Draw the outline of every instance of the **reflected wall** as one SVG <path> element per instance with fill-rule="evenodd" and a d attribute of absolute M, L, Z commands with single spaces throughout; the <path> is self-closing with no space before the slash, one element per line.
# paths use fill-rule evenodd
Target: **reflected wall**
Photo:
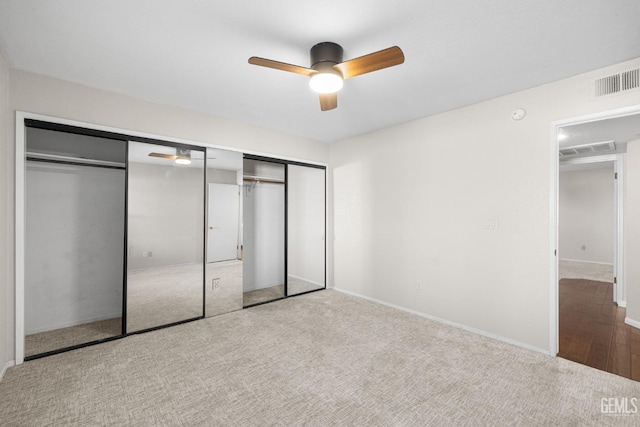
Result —
<path fill-rule="evenodd" d="M 325 288 L 325 225 L 326 221 L 325 196 L 325 169 L 289 164 L 287 175 L 287 225 L 288 229 L 287 238 L 287 296 L 294 295 L 314 290 Z"/>

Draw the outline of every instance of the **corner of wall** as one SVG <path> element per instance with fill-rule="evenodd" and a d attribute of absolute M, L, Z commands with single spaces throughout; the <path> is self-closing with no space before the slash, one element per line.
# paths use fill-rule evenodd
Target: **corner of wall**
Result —
<path fill-rule="evenodd" d="M 12 225 L 13 209 L 13 169 L 12 164 L 13 160 L 11 139 L 12 119 L 9 106 L 9 68 L 3 57 L 0 54 L 0 169 L 3 174 L 0 187 L 0 243 L 0 272 L 0 322 L 0 366 L 4 366 L 0 375 L 0 379 L 8 367 L 12 366 L 13 332 L 13 302 L 11 297 L 13 293 L 13 230 Z"/>
<path fill-rule="evenodd" d="M 6 371 L 11 367 L 15 366 L 15 361 L 11 360 L 7 362 L 6 363 L 0 372 L 0 382 L 4 378 Z"/>

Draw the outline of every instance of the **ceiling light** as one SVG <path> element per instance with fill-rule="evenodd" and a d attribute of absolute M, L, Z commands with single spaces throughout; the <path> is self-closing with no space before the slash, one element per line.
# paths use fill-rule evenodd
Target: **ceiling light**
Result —
<path fill-rule="evenodd" d="M 191 163 L 191 154 L 189 149 L 185 149 L 177 148 L 176 151 L 175 163 L 177 164 L 184 165 L 190 165 Z"/>
<path fill-rule="evenodd" d="M 343 80 L 341 76 L 336 73 L 331 73 L 323 72 L 312 75 L 310 79 L 310 86 L 312 90 L 318 93 L 328 94 L 338 92 L 343 86 Z"/>

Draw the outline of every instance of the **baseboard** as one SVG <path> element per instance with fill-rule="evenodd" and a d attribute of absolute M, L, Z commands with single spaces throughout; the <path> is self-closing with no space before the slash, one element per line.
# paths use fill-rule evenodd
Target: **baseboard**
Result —
<path fill-rule="evenodd" d="M 334 287 L 333 289 L 337 291 L 373 302 L 413 314 L 440 323 L 470 332 L 490 338 L 529 350 L 555 357 L 557 355 L 551 353 L 547 350 L 543 349 L 492 333 L 474 328 L 461 324 L 441 318 L 411 309 L 390 303 L 366 296 L 339 288 Z"/>
<path fill-rule="evenodd" d="M 630 317 L 625 317 L 625 321 L 624 319 L 625 324 L 627 324 L 635 328 L 640 329 L 640 321 L 638 321 L 628 318 Z"/>
<path fill-rule="evenodd" d="M 611 266 L 613 267 L 613 263 L 599 262 L 593 261 L 589 261 L 572 259 L 568 259 L 560 258 L 559 261 L 574 262 L 580 263 L 595 264 Z"/>
<path fill-rule="evenodd" d="M 622 308 L 626 308 L 627 306 L 627 305 L 626 301 L 622 300 L 621 300 L 617 302 L 617 305 Z"/>
<path fill-rule="evenodd" d="M 15 361 L 11 360 L 12 361 L 8 361 L 4 366 L 1 372 L 0 373 L 0 381 L 2 380 L 8 368 L 15 366 Z"/>

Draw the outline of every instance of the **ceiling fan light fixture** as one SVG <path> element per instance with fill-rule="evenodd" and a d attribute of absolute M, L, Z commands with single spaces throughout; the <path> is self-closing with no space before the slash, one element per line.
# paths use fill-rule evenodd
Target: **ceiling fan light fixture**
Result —
<path fill-rule="evenodd" d="M 335 93 L 339 91 L 343 86 L 343 80 L 341 76 L 336 73 L 319 72 L 311 76 L 309 84 L 312 90 L 317 93 L 326 94 Z"/>
<path fill-rule="evenodd" d="M 186 149 L 182 149 L 178 148 L 176 151 L 175 163 L 177 164 L 184 165 L 190 165 L 191 163 L 191 159 L 190 150 Z"/>
<path fill-rule="evenodd" d="M 404 63 L 404 54 L 398 45 L 346 61 L 343 60 L 343 48 L 335 42 L 322 42 L 313 46 L 310 51 L 310 67 L 305 67 L 253 56 L 248 59 L 249 64 L 280 70 L 310 77 L 309 83 L 311 90 L 319 94 L 320 107 L 322 111 L 328 111 L 337 108 L 337 93 L 343 86 L 343 80 Z"/>

